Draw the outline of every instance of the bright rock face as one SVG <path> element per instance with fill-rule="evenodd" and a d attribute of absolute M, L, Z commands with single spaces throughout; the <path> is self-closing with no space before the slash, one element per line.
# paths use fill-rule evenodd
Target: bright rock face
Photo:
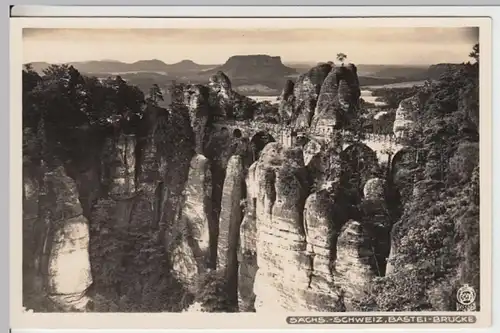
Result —
<path fill-rule="evenodd" d="M 64 167 L 59 167 L 51 172 L 46 173 L 44 180 L 48 190 L 48 194 L 51 202 L 49 216 L 53 230 L 47 234 L 53 235 L 47 242 L 52 246 L 48 253 L 47 288 L 49 297 L 62 308 L 68 310 L 83 310 L 88 302 L 88 298 L 85 294 L 92 281 L 89 253 L 89 231 L 88 220 L 82 215 L 83 211 L 78 198 L 78 193 L 75 181 L 66 175 Z"/>
<path fill-rule="evenodd" d="M 362 224 L 356 221 L 350 220 L 343 227 L 337 242 L 337 257 L 335 265 L 335 283 L 341 287 L 341 294 L 346 311 L 354 311 L 352 300 L 361 298 L 366 293 L 371 281 L 376 275 L 374 267 L 374 255 L 372 249 L 371 239 Z"/>
<path fill-rule="evenodd" d="M 221 204 L 222 202 L 219 223 L 218 245 L 217 262 L 217 267 L 222 270 L 225 270 L 226 274 L 229 301 L 236 305 L 238 298 L 238 249 L 240 234 L 240 227 L 243 215 L 241 204 L 244 193 L 244 174 L 243 157 L 234 154 L 229 160 L 226 171 L 226 175 L 224 183 Z"/>
<path fill-rule="evenodd" d="M 249 168 L 246 180 L 247 197 L 244 217 L 240 229 L 239 273 L 238 290 L 240 301 L 240 311 L 254 311 L 255 295 L 253 291 L 253 287 L 257 268 L 257 228 L 256 224 L 257 216 L 257 198 L 259 194 L 257 167 L 257 163 L 253 163 Z"/>
<path fill-rule="evenodd" d="M 248 209 L 241 228 L 241 239 L 240 296 L 244 304 L 251 302 L 255 294 L 254 307 L 256 311 L 321 311 L 334 312 L 355 310 L 353 300 L 363 296 L 373 278 L 378 275 L 375 249 L 377 240 L 373 235 L 375 221 L 349 221 L 344 207 L 335 202 L 338 182 L 326 180 L 316 191 L 308 195 L 309 184 L 306 178 L 303 153 L 298 149 L 285 149 L 277 143 L 271 143 L 265 147 L 258 161 L 251 166 L 247 179 Z M 366 200 L 377 200 L 377 204 L 385 204 L 383 193 L 385 182 L 372 178 L 365 188 Z M 248 291 L 248 285 L 254 280 L 253 294 Z"/>
<path fill-rule="evenodd" d="M 209 241 L 209 229 L 211 209 L 211 176 L 208 159 L 202 155 L 195 155 L 192 159 L 185 191 L 185 201 L 182 208 L 181 217 L 173 233 L 179 236 L 181 241 L 174 239 L 174 243 L 171 249 L 172 262 L 174 263 L 174 273 L 178 276 L 180 280 L 192 285 L 193 279 L 201 273 L 207 268 L 209 257 L 209 250 L 210 246 Z"/>
<path fill-rule="evenodd" d="M 364 197 L 365 199 L 374 200 L 385 201 L 385 194 L 386 182 L 384 179 L 378 178 L 372 178 L 367 181 L 364 187 Z"/>
<path fill-rule="evenodd" d="M 334 285 L 335 281 L 332 268 L 335 262 L 336 242 L 343 221 L 337 217 L 338 221 L 335 221 L 334 206 L 332 195 L 325 190 L 311 194 L 307 199 L 304 210 L 304 221 L 306 232 L 308 251 L 311 259 L 309 291 L 313 301 L 308 304 L 308 309 L 316 311 L 342 311 L 342 304 L 340 301 L 339 294 Z"/>
<path fill-rule="evenodd" d="M 270 143 L 264 149 L 254 172 L 254 176 L 258 182 L 259 189 L 256 200 L 256 222 L 257 238 L 256 242 L 257 262 L 258 269 L 254 284 L 254 292 L 256 296 L 255 307 L 257 311 L 277 310 L 275 311 L 292 310 L 296 311 L 300 296 L 297 294 L 302 288 L 307 289 L 309 274 L 307 266 L 306 243 L 304 228 L 301 217 L 307 188 L 304 176 L 305 169 L 300 151 L 284 150 L 278 144 Z"/>
<path fill-rule="evenodd" d="M 395 119 L 393 127 L 393 131 L 397 138 L 404 138 L 408 136 L 411 132 L 413 130 L 414 118 L 420 107 L 419 102 L 418 96 L 414 96 L 406 99 L 400 102 L 398 109 L 396 111 Z"/>
<path fill-rule="evenodd" d="M 224 183 L 221 204 L 221 211 L 219 221 L 218 251 L 217 260 L 219 268 L 227 267 L 228 263 L 228 251 L 236 254 L 239 235 L 239 230 L 242 219 L 242 210 L 240 204 L 243 198 L 244 174 L 242 156 L 234 155 L 229 160 L 226 171 L 226 177 Z M 237 230 L 236 234 L 232 229 Z"/>

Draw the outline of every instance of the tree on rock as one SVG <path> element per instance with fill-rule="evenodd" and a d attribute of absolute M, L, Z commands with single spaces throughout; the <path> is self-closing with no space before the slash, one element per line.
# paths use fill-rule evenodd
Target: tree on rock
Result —
<path fill-rule="evenodd" d="M 341 62 L 342 66 L 343 66 L 346 59 L 347 59 L 347 55 L 344 53 L 338 53 L 336 58 L 337 58 L 338 61 Z"/>

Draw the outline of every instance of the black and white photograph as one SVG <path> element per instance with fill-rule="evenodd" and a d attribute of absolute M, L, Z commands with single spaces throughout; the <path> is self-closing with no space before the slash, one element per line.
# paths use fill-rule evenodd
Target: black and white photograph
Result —
<path fill-rule="evenodd" d="M 491 290 L 482 290 L 480 202 L 480 105 L 480 68 L 483 46 L 478 25 L 443 26 L 430 24 L 410 26 L 399 25 L 300 27 L 289 26 L 180 28 L 27 27 L 22 30 L 22 301 L 24 313 L 254 313 L 275 316 L 285 313 L 328 313 L 481 312 L 481 297 Z"/>

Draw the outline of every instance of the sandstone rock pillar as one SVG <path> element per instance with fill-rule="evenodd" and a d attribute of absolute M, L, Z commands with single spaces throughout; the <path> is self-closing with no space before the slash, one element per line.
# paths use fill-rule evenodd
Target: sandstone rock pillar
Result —
<path fill-rule="evenodd" d="M 376 275 L 374 267 L 374 255 L 371 244 L 371 239 L 367 231 L 361 223 L 350 219 L 343 227 L 338 239 L 337 246 L 337 258 L 335 266 L 335 284 L 341 289 L 341 298 L 345 306 L 346 311 L 351 311 L 355 310 L 352 300 L 362 298 L 372 280 Z"/>
<path fill-rule="evenodd" d="M 236 301 L 237 297 L 237 285 L 238 263 L 237 255 L 238 249 L 240 227 L 243 215 L 242 211 L 241 202 L 244 197 L 244 173 L 242 156 L 234 155 L 229 160 L 227 165 L 226 176 L 223 188 L 221 211 L 219 222 L 218 251 L 217 258 L 217 267 L 220 269 L 226 269 L 230 296 L 235 298 L 231 301 Z"/>
<path fill-rule="evenodd" d="M 192 158 L 190 166 L 188 180 L 186 184 L 184 203 L 181 209 L 180 218 L 172 228 L 171 235 L 168 246 L 171 254 L 171 260 L 174 266 L 173 269 L 175 275 L 189 286 L 193 286 L 196 278 L 207 269 L 209 257 L 210 243 L 209 227 L 211 212 L 211 174 L 208 160 L 205 156 L 198 154 Z"/>
<path fill-rule="evenodd" d="M 60 166 L 45 174 L 44 181 L 47 187 L 50 204 L 50 231 L 46 233 L 48 235 L 46 251 L 48 267 L 46 281 L 46 288 L 49 298 L 57 304 L 57 306 L 67 311 L 80 311 L 84 309 L 89 299 L 86 295 L 86 291 L 92 283 L 92 279 L 89 255 L 89 226 L 88 221 L 83 215 L 82 207 L 79 201 L 77 187 L 75 181 L 66 175 L 64 167 Z"/>

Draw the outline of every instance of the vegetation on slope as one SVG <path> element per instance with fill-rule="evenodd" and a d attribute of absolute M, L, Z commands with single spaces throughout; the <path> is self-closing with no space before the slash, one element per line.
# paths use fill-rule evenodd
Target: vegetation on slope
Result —
<path fill-rule="evenodd" d="M 359 310 L 397 311 L 444 310 L 451 311 L 456 310 L 455 296 L 458 288 L 465 284 L 472 286 L 479 296 L 479 182 L 478 73 L 478 47 L 471 55 L 476 61 L 451 68 L 440 80 L 420 90 L 423 106 L 416 122 L 416 131 L 410 140 L 413 148 L 417 149 L 419 158 L 411 169 L 398 170 L 407 174 L 406 181 L 398 184 L 400 190 L 409 194 L 403 202 L 401 217 L 392 230 L 393 250 L 389 263 L 394 268 L 391 273 L 377 280 L 369 297 L 360 301 Z"/>

